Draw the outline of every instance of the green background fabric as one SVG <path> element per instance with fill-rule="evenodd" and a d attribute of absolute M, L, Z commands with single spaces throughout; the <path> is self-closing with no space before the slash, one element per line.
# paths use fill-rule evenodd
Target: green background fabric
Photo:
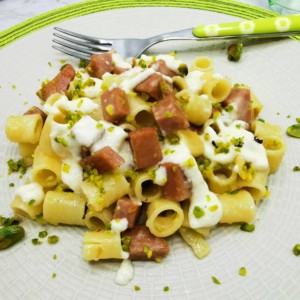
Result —
<path fill-rule="evenodd" d="M 87 0 L 82 2 L 77 3 L 62 7 L 39 15 L 18 24 L 4 31 L 0 32 L 0 48 L 1 48 L 39 29 L 56 23 L 65 20 L 89 14 L 108 10 L 135 7 L 149 7 L 153 6 L 178 7 L 206 10 L 217 12 L 240 17 L 247 19 L 252 19 L 277 15 L 276 13 L 257 7 L 249 5 L 232 0 L 148 0 Z"/>

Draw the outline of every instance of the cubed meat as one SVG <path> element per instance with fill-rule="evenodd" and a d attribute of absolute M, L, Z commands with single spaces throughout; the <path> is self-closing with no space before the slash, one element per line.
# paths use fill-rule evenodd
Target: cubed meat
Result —
<path fill-rule="evenodd" d="M 163 135 L 169 134 L 181 129 L 187 129 L 190 125 L 186 115 L 183 110 L 177 102 L 175 97 L 173 94 L 169 94 L 163 98 L 163 99 L 153 106 L 152 110 L 156 121 Z"/>
<path fill-rule="evenodd" d="M 251 94 L 249 89 L 245 88 L 234 88 L 226 99 L 222 102 L 223 106 L 227 106 L 231 104 L 236 104 L 237 108 L 237 118 L 238 120 L 242 120 L 250 124 L 252 119 L 251 106 Z"/>
<path fill-rule="evenodd" d="M 98 54 L 94 54 L 90 56 L 90 62 L 88 66 L 87 67 L 87 72 L 88 72 L 90 76 L 102 79 L 102 77 L 106 72 L 110 73 L 113 71 L 112 54 L 111 52 L 105 52 L 107 53 Z"/>
<path fill-rule="evenodd" d="M 130 111 L 128 100 L 126 93 L 120 88 L 117 87 L 111 90 L 106 90 L 101 96 L 101 102 L 104 119 L 109 122 L 118 122 L 124 120 L 129 113 Z"/>
<path fill-rule="evenodd" d="M 161 166 L 165 167 L 167 174 L 167 180 L 166 184 L 161 187 L 162 196 L 167 199 L 176 201 L 178 202 L 186 199 L 190 197 L 191 195 L 191 185 L 189 181 L 187 179 L 183 171 L 179 165 L 174 163 L 171 163 L 167 162 L 169 163 L 164 163 L 159 166 Z"/>
<path fill-rule="evenodd" d="M 107 146 L 93 153 L 89 156 L 85 157 L 80 160 L 80 164 L 83 166 L 90 166 L 98 170 L 99 173 L 103 173 L 111 171 L 117 168 L 123 164 L 125 162 L 123 158 L 109 146 Z"/>
<path fill-rule="evenodd" d="M 151 75 L 146 79 L 137 85 L 134 89 L 135 91 L 145 93 L 156 100 L 158 100 L 162 98 L 164 94 L 168 94 L 170 93 L 172 89 L 172 85 L 165 80 L 162 76 L 162 75 L 155 73 Z"/>
<path fill-rule="evenodd" d="M 162 154 L 158 138 L 157 132 L 154 128 L 146 127 L 129 133 L 130 143 L 133 151 L 136 169 L 146 168 L 154 165 L 159 162 L 162 158 Z"/>
<path fill-rule="evenodd" d="M 118 200 L 116 206 L 113 216 L 113 219 L 119 219 L 126 218 L 128 221 L 128 228 L 132 228 L 135 226 L 137 218 L 139 214 L 140 210 L 140 206 L 136 204 L 128 197 L 124 197 L 124 198 Z"/>
<path fill-rule="evenodd" d="M 37 94 L 41 100 L 46 101 L 52 94 L 59 93 L 65 94 L 69 86 L 70 82 L 74 79 L 75 75 L 75 69 L 69 64 L 67 64 L 57 75 L 55 78 L 48 82 L 47 83 L 43 83 L 41 88 L 37 93 Z"/>
<path fill-rule="evenodd" d="M 134 261 L 160 260 L 168 255 L 169 251 L 169 246 L 166 240 L 160 237 L 154 236 L 146 226 L 142 225 L 138 225 L 134 227 L 134 228 L 123 233 L 123 237 L 128 235 L 130 238 L 129 254 L 129 258 Z"/>

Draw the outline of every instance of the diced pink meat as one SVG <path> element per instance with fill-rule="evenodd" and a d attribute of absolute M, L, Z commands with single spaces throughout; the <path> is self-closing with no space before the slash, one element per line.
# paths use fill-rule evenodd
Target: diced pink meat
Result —
<path fill-rule="evenodd" d="M 165 79 L 159 74 L 155 73 L 151 75 L 146 79 L 137 85 L 134 89 L 134 90 L 138 92 L 142 92 L 147 94 L 151 97 L 157 100 L 158 100 L 162 98 L 164 94 L 168 94 L 172 90 L 172 86 L 171 84 L 166 82 Z"/>
<path fill-rule="evenodd" d="M 104 173 L 112 170 L 120 166 L 125 162 L 123 158 L 110 147 L 108 146 L 107 146 L 93 153 L 89 156 L 84 157 L 80 160 L 80 164 L 83 166 L 90 166 L 98 170 L 99 173 Z"/>
<path fill-rule="evenodd" d="M 172 94 L 168 94 L 170 95 L 165 96 L 162 100 L 153 106 L 152 110 L 156 121 L 163 135 L 166 135 L 180 129 L 187 129 L 190 125 L 186 115 L 183 110 L 177 102 L 175 96 Z"/>
<path fill-rule="evenodd" d="M 107 53 L 98 54 L 94 54 L 90 56 L 90 62 L 88 66 L 87 67 L 87 72 L 88 72 L 90 76 L 102 79 L 103 74 L 107 72 L 111 73 L 113 71 L 112 54 L 111 52 L 105 52 Z"/>
<path fill-rule="evenodd" d="M 53 94 L 57 93 L 61 93 L 65 94 L 69 86 L 70 82 L 74 79 L 75 75 L 75 71 L 73 67 L 69 64 L 67 64 L 57 75 L 56 77 L 49 82 L 42 85 L 41 89 L 37 92 L 37 95 L 44 101 L 45 101 Z"/>
<path fill-rule="evenodd" d="M 167 256 L 169 252 L 169 246 L 166 240 L 160 237 L 154 236 L 146 226 L 142 225 L 137 225 L 132 229 L 124 232 L 123 236 L 129 236 L 130 238 L 129 255 L 129 259 L 134 261 L 138 261 L 157 260 L 163 258 Z"/>
<path fill-rule="evenodd" d="M 151 64 L 150 63 L 150 67 L 154 69 L 155 71 L 159 72 L 164 75 L 171 77 L 178 75 L 177 73 L 173 71 L 167 66 L 165 61 L 162 59 L 158 59 L 160 60 L 157 60 Z"/>
<path fill-rule="evenodd" d="M 26 115 L 39 114 L 42 118 L 44 123 L 47 117 L 47 114 L 39 108 L 35 106 L 33 106 L 22 115 Z"/>
<path fill-rule="evenodd" d="M 252 119 L 251 106 L 251 99 L 250 90 L 246 88 L 233 88 L 227 99 L 222 102 L 223 106 L 227 106 L 234 103 L 237 105 L 237 118 L 238 120 L 242 120 L 250 124 Z"/>
<path fill-rule="evenodd" d="M 130 143 L 133 151 L 136 169 L 146 168 L 154 165 L 159 162 L 162 158 L 162 153 L 161 151 L 157 133 L 155 129 L 150 127 L 146 127 L 129 133 Z"/>
<path fill-rule="evenodd" d="M 140 206 L 136 204 L 128 197 L 124 197 L 124 198 L 118 200 L 116 206 L 113 217 L 113 219 L 119 219 L 126 218 L 128 221 L 128 228 L 132 228 L 135 226 L 137 218 L 139 214 L 140 210 Z"/>
<path fill-rule="evenodd" d="M 161 166 L 165 167 L 167 172 L 167 180 L 166 184 L 161 187 L 162 197 L 168 199 L 173 200 L 178 202 L 186 199 L 190 197 L 191 195 L 191 185 L 188 181 L 183 171 L 179 165 L 174 163 L 164 163 L 159 166 Z"/>
<path fill-rule="evenodd" d="M 129 114 L 130 110 L 126 93 L 125 93 L 121 88 L 117 87 L 111 90 L 106 90 L 101 96 L 101 102 L 104 119 L 109 122 L 115 122 L 122 121 Z"/>

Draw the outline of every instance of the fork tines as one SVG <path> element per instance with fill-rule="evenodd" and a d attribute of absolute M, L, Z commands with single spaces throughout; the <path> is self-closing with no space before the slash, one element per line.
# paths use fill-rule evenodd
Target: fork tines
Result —
<path fill-rule="evenodd" d="M 93 54 L 106 52 L 112 49 L 112 41 L 105 39 L 101 39 L 76 33 L 59 27 L 54 27 L 54 29 L 64 34 L 62 34 L 55 32 L 53 35 L 60 39 L 55 39 L 52 41 L 60 46 L 54 45 L 52 47 L 62 52 L 75 57 L 86 60 L 90 60 L 90 55 Z"/>

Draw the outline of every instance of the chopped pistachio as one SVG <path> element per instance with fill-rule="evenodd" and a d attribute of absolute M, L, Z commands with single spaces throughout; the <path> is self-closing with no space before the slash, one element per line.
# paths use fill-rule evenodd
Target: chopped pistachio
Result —
<path fill-rule="evenodd" d="M 293 248 L 293 251 L 294 255 L 299 256 L 300 254 L 300 244 L 296 244 Z"/>
<path fill-rule="evenodd" d="M 218 205 L 214 205 L 210 207 L 209 206 L 209 210 L 212 212 L 216 211 L 218 209 Z"/>
<path fill-rule="evenodd" d="M 214 276 L 211 277 L 211 278 L 213 282 L 214 283 L 218 285 L 221 285 L 221 282 Z"/>
<path fill-rule="evenodd" d="M 110 104 L 108 104 L 105 109 L 107 113 L 111 116 L 114 114 L 114 105 Z"/>
<path fill-rule="evenodd" d="M 14 187 L 14 183 L 9 183 L 9 187 Z"/>
<path fill-rule="evenodd" d="M 122 249 L 123 251 L 128 252 L 129 252 L 129 249 L 131 241 L 131 237 L 126 235 L 127 236 L 125 236 L 121 239 Z"/>
<path fill-rule="evenodd" d="M 7 226 L 16 225 L 21 224 L 19 223 L 23 220 L 22 219 L 20 216 L 16 215 L 15 215 L 9 218 L 5 217 L 0 215 L 0 226 Z"/>
<path fill-rule="evenodd" d="M 164 292 L 168 292 L 170 290 L 169 286 L 165 286 L 163 289 Z"/>
<path fill-rule="evenodd" d="M 54 261 L 55 260 L 57 259 L 57 255 L 55 253 L 53 256 Z"/>
<path fill-rule="evenodd" d="M 241 267 L 239 270 L 239 275 L 244 276 L 248 275 L 247 274 L 247 271 L 245 267 Z"/>
<path fill-rule="evenodd" d="M 55 279 L 57 275 L 55 274 L 57 273 L 53 273 L 52 276 L 53 279 Z"/>
<path fill-rule="evenodd" d="M 255 229 L 255 225 L 253 224 L 243 223 L 240 227 L 241 230 L 244 231 L 249 232 L 253 232 Z"/>
<path fill-rule="evenodd" d="M 135 285 L 134 288 L 135 291 L 140 291 L 141 289 L 139 286 Z"/>
<path fill-rule="evenodd" d="M 35 199 L 31 199 L 28 203 L 29 206 L 31 206 L 37 201 Z"/>
<path fill-rule="evenodd" d="M 49 244 L 55 244 L 59 241 L 59 237 L 55 235 L 51 235 L 53 236 L 48 236 L 48 239 L 47 240 Z"/>
<path fill-rule="evenodd" d="M 199 219 L 200 218 L 204 216 L 205 214 L 204 210 L 198 206 L 195 206 L 193 210 L 193 213 L 195 217 Z"/>
<path fill-rule="evenodd" d="M 89 62 L 88 60 L 80 59 L 79 64 L 78 63 L 79 68 L 84 68 L 88 66 Z"/>
<path fill-rule="evenodd" d="M 49 233 L 45 230 L 38 233 L 40 234 L 38 235 L 40 239 L 41 238 L 45 238 L 48 234 Z"/>
<path fill-rule="evenodd" d="M 35 245 L 39 245 L 43 243 L 36 238 L 35 238 L 33 239 L 32 240 L 32 244 Z"/>
<path fill-rule="evenodd" d="M 228 60 L 231 61 L 236 61 L 236 62 L 240 60 L 243 49 L 243 44 L 241 43 L 233 43 L 235 44 L 231 44 L 228 48 Z"/>
<path fill-rule="evenodd" d="M 64 163 L 62 167 L 62 172 L 67 173 L 69 173 L 71 169 L 71 166 L 68 164 Z"/>
<path fill-rule="evenodd" d="M 54 141 L 60 144 L 65 147 L 68 147 L 68 143 L 67 142 L 63 137 L 58 137 L 58 136 L 54 138 Z"/>
<path fill-rule="evenodd" d="M 294 172 L 300 171 L 300 166 L 295 166 L 293 169 Z"/>
<path fill-rule="evenodd" d="M 287 130 L 287 134 L 292 137 L 300 138 L 300 123 L 296 123 L 298 124 L 294 124 L 288 127 Z"/>
<path fill-rule="evenodd" d="M 192 158 L 187 159 L 183 164 L 184 167 L 191 167 L 195 166 L 195 162 L 194 158 L 190 157 Z"/>
<path fill-rule="evenodd" d="M 24 175 L 26 173 L 27 169 L 24 159 L 20 159 L 16 161 L 12 160 L 14 159 L 9 159 L 7 162 L 7 164 L 9 168 L 8 173 L 9 175 L 14 172 L 18 172 L 22 175 Z"/>

